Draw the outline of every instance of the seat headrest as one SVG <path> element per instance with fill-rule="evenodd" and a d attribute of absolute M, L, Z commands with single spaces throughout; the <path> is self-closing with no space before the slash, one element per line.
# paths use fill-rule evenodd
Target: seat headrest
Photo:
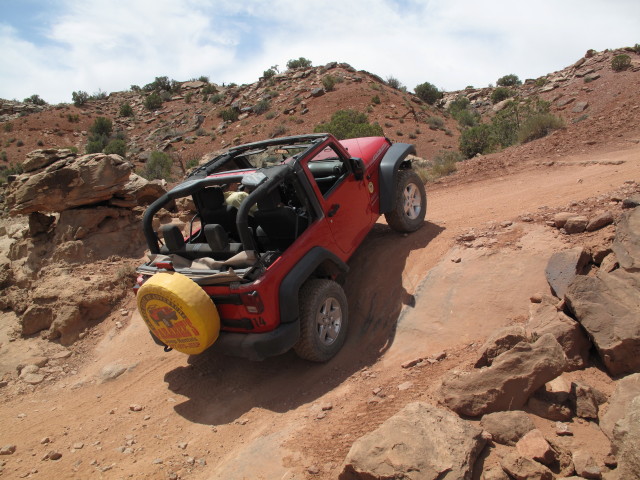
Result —
<path fill-rule="evenodd" d="M 202 190 L 199 194 L 200 198 L 205 208 L 211 209 L 221 207 L 224 203 L 224 193 L 220 187 L 209 187 Z"/>
<path fill-rule="evenodd" d="M 184 247 L 185 243 L 183 235 L 179 227 L 175 225 L 170 224 L 160 226 L 160 231 L 164 240 L 165 244 L 169 251 L 179 251 Z"/>
<path fill-rule="evenodd" d="M 229 241 L 228 236 L 225 230 L 221 225 L 217 224 L 208 224 L 204 226 L 204 234 L 208 244 L 212 251 L 216 252 L 225 251 L 229 246 Z"/>

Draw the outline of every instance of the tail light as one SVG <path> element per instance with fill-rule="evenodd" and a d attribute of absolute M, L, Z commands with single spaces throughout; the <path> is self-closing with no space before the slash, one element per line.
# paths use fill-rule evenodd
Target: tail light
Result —
<path fill-rule="evenodd" d="M 166 261 L 164 262 L 158 262 L 154 264 L 155 267 L 159 269 L 164 269 L 169 271 L 173 271 L 174 269 L 173 265 L 171 261 Z"/>
<path fill-rule="evenodd" d="M 260 296 L 257 291 L 252 291 L 247 293 L 241 293 L 240 296 L 241 300 L 247 311 L 252 314 L 258 314 L 264 312 L 264 306 Z"/>

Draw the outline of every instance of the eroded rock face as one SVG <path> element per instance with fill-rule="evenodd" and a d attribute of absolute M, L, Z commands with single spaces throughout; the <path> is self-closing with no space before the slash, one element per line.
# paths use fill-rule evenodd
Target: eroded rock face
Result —
<path fill-rule="evenodd" d="M 538 388 L 559 375 L 567 368 L 567 361 L 561 346 L 551 334 L 545 334 L 532 344 L 521 342 L 512 349 L 496 358 L 491 366 L 460 375 L 451 374 L 443 380 L 440 390 L 441 402 L 449 408 L 461 415 L 475 416 L 498 411 L 521 409 L 530 397 Z"/>
<path fill-rule="evenodd" d="M 568 289 L 565 297 L 568 305 L 575 317 L 586 330 L 596 347 L 609 373 L 613 375 L 640 372 L 640 314 L 640 279 L 638 275 L 619 269 L 609 273 L 601 272 L 595 277 L 580 276 L 575 279 Z"/>
<path fill-rule="evenodd" d="M 400 478 L 408 480 L 436 480 L 471 479 L 474 462 L 486 443 L 482 437 L 481 430 L 448 411 L 422 403 L 411 403 L 381 425 L 378 429 L 363 436 L 354 443 L 346 458 L 340 480 L 365 480 Z"/>
<path fill-rule="evenodd" d="M 482 428 L 489 432 L 495 442 L 506 445 L 515 445 L 517 441 L 527 433 L 535 428 L 534 423 L 524 411 L 516 410 L 517 411 L 494 412 L 483 416 L 481 422 Z"/>
<path fill-rule="evenodd" d="M 474 367 L 478 368 L 491 365 L 493 361 L 496 357 L 512 348 L 517 344 L 526 339 L 526 333 L 524 327 L 517 325 L 502 328 L 498 330 L 489 337 L 481 349 L 480 357 L 476 362 Z"/>
<path fill-rule="evenodd" d="M 541 336 L 547 333 L 551 333 L 561 345 L 567 357 L 569 369 L 574 370 L 585 367 L 591 345 L 591 343 L 578 323 L 574 320 L 556 308 L 557 298 L 549 296 L 543 296 L 541 303 L 531 305 L 530 319 L 526 326 L 527 333 L 531 336 Z"/>
<path fill-rule="evenodd" d="M 640 208 L 637 207 L 623 215 L 616 227 L 616 235 L 612 247 L 613 250 L 621 267 L 630 271 L 636 272 L 640 271 Z"/>
<path fill-rule="evenodd" d="M 637 447 L 640 445 L 640 396 L 637 396 L 630 402 L 629 407 L 625 416 L 617 422 L 614 428 L 614 434 L 613 447 L 618 459 L 618 465 L 617 472 L 620 479 L 640 479 L 640 448 Z"/>
<path fill-rule="evenodd" d="M 554 294 L 559 298 L 563 298 L 568 287 L 577 275 L 581 274 L 588 263 L 590 259 L 589 255 L 582 246 L 553 254 L 549 260 L 545 272 L 546 278 Z"/>
<path fill-rule="evenodd" d="M 609 404 L 606 412 L 600 414 L 599 423 L 600 428 L 610 440 L 613 440 L 613 432 L 615 424 L 626 415 L 631 402 L 636 396 L 640 396 L 640 373 L 625 376 L 616 383 L 616 389 L 609 400 Z"/>
<path fill-rule="evenodd" d="M 12 215 L 36 212 L 59 212 L 75 207 L 107 201 L 127 183 L 132 169 L 131 164 L 118 155 L 91 154 L 78 157 L 70 157 L 58 160 L 36 173 L 18 176 L 10 185 L 6 197 L 6 201 Z"/>

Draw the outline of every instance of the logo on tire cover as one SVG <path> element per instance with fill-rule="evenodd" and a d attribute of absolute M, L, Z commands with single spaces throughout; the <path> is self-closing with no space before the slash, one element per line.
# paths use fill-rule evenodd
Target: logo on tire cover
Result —
<path fill-rule="evenodd" d="M 374 186 L 373 182 L 369 182 L 368 185 L 368 189 L 371 194 L 373 194 L 374 190 Z"/>
<path fill-rule="evenodd" d="M 140 308 L 143 318 L 149 329 L 161 340 L 166 344 L 170 346 L 174 346 L 188 342 L 198 342 L 197 336 L 201 334 L 184 312 L 181 307 L 169 298 L 153 293 L 148 293 L 141 298 Z"/>

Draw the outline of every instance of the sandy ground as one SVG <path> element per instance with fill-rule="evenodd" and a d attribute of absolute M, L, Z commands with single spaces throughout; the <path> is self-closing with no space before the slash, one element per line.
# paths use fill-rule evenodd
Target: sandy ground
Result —
<path fill-rule="evenodd" d="M 257 363 L 208 353 L 192 358 L 176 352 L 165 353 L 152 343 L 130 297 L 127 304 L 86 336 L 70 358 L 55 361 L 67 371 L 61 380 L 45 383 L 21 395 L 4 398 L 0 410 L 0 445 L 16 444 L 16 453 L 0 458 L 3 478 L 125 479 L 335 479 L 352 442 L 415 399 L 437 403 L 434 392 L 443 373 L 469 364 L 483 339 L 495 328 L 527 318 L 532 293 L 547 291 L 543 270 L 550 254 L 570 244 L 567 238 L 541 222 L 523 223 L 520 218 L 544 208 L 558 208 L 614 190 L 628 180 L 640 180 L 640 146 L 630 148 L 562 159 L 561 165 L 539 167 L 533 158 L 514 172 L 466 183 L 439 184 L 430 189 L 427 222 L 419 232 L 399 237 L 380 220 L 351 261 L 346 287 L 351 314 L 349 338 L 342 352 L 328 364 L 316 365 L 301 360 L 291 353 Z M 501 224 L 494 241 L 472 249 L 455 240 L 470 229 L 482 229 Z M 604 456 L 609 448 L 590 425 L 576 424 L 574 441 L 591 445 L 596 456 Z M 596 368 L 574 373 L 608 393 L 613 383 Z M 446 351 L 445 359 L 415 369 L 401 369 L 402 362 Z M 106 379 L 117 366 L 125 371 L 115 379 Z M 42 459 L 51 451 L 62 454 L 58 460 Z M 540 419 L 540 428 L 549 430 L 551 422 Z M 489 452 L 482 461 L 492 462 L 495 452 Z M 601 160 L 624 161 L 616 166 Z M 585 164 L 588 159 L 602 163 Z"/>

